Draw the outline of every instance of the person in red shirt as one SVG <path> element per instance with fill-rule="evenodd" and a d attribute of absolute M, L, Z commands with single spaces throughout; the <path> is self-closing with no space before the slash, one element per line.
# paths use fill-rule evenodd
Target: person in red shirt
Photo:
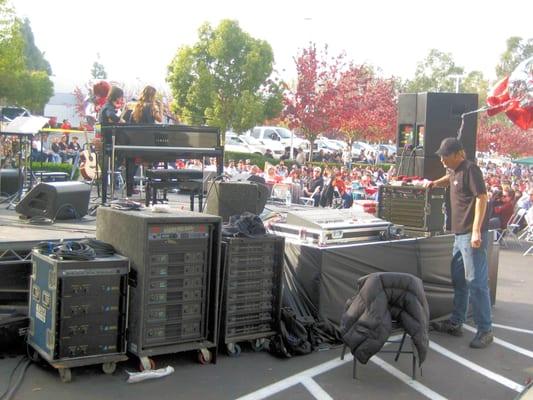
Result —
<path fill-rule="evenodd" d="M 513 190 L 509 189 L 510 190 L 504 190 L 501 202 L 495 204 L 492 215 L 499 217 L 501 225 L 501 229 L 505 229 L 510 219 L 514 212 L 515 203 L 514 199 L 515 195 Z"/>
<path fill-rule="evenodd" d="M 343 201 L 343 208 L 350 208 L 353 204 L 353 199 L 352 194 L 347 191 L 346 185 L 342 177 L 342 173 L 341 172 L 337 172 L 334 177 L 334 179 L 332 183 L 333 187 L 336 188 L 340 195 Z"/>

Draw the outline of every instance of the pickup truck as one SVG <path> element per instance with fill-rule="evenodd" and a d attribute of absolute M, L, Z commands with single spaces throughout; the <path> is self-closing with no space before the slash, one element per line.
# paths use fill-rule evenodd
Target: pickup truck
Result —
<path fill-rule="evenodd" d="M 250 136 L 255 138 L 268 147 L 269 144 L 274 142 L 281 143 L 284 148 L 292 146 L 294 148 L 302 148 L 307 153 L 310 149 L 310 145 L 309 141 L 298 137 L 292 132 L 286 128 L 273 126 L 258 126 L 247 132 L 245 136 Z"/>

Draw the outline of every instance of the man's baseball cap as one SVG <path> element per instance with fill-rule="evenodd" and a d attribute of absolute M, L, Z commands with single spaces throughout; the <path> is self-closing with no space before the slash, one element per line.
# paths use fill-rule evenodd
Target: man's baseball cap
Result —
<path fill-rule="evenodd" d="M 451 137 L 443 139 L 441 143 L 439 148 L 436 153 L 437 155 L 447 157 L 460 151 L 464 149 L 461 143 L 458 139 Z"/>

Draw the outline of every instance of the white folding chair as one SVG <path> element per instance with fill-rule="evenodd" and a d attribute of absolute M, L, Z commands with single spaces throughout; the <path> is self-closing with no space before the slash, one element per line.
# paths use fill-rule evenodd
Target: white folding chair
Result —
<path fill-rule="evenodd" d="M 525 217 L 527 210 L 523 209 L 518 209 L 511 217 L 506 228 L 502 232 L 499 239 L 499 243 L 504 247 L 511 244 L 511 239 L 518 246 L 516 247 L 521 247 L 519 238 L 518 234 L 520 231 L 520 227 L 522 222 Z"/>
<path fill-rule="evenodd" d="M 283 201 L 283 202 L 286 200 L 287 192 L 291 192 L 291 187 L 289 184 L 283 183 L 277 183 L 272 186 L 271 197 L 272 200 Z M 292 198 L 292 192 L 291 194 L 291 200 Z"/>
<path fill-rule="evenodd" d="M 531 243 L 530 247 L 523 253 L 524 256 L 529 254 L 533 254 L 533 209 L 531 209 L 526 213 L 525 217 L 524 217 L 527 223 L 527 227 L 519 237 L 519 240 L 524 240 L 528 243 Z"/>

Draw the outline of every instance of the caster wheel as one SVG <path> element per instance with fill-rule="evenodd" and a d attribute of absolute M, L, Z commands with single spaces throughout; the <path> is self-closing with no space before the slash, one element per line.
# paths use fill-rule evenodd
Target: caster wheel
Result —
<path fill-rule="evenodd" d="M 40 358 L 39 354 L 36 350 L 29 348 L 28 351 L 28 356 L 31 361 L 36 363 L 37 362 L 41 359 Z"/>
<path fill-rule="evenodd" d="M 113 362 L 102 363 L 102 371 L 106 374 L 110 375 L 114 373 L 116 370 L 116 364 L 117 363 Z"/>
<path fill-rule="evenodd" d="M 251 341 L 251 346 L 253 351 L 256 352 L 260 352 L 264 350 L 265 348 L 266 341 L 263 337 L 262 339 L 258 339 Z"/>
<path fill-rule="evenodd" d="M 199 363 L 203 365 L 211 363 L 212 359 L 212 355 L 210 350 L 206 349 L 200 349 L 198 353 L 198 359 Z"/>
<path fill-rule="evenodd" d="M 154 360 L 148 357 L 141 357 L 140 360 L 139 370 L 142 372 L 142 371 L 149 370 L 154 370 L 156 366 Z"/>
<path fill-rule="evenodd" d="M 241 348 L 239 344 L 235 343 L 228 343 L 226 346 L 226 348 L 228 356 L 233 357 L 239 357 L 241 353 Z"/>
<path fill-rule="evenodd" d="M 72 379 L 71 370 L 70 368 L 59 368 L 58 371 L 60 378 L 63 383 L 66 383 L 71 382 Z"/>

